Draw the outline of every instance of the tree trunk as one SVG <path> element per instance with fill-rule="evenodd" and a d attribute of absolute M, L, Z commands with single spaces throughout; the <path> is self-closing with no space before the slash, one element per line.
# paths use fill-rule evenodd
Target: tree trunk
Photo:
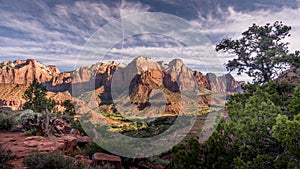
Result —
<path fill-rule="evenodd" d="M 45 132 L 47 136 L 50 136 L 49 127 L 49 112 L 47 108 L 46 109 L 46 117 L 45 128 Z"/>

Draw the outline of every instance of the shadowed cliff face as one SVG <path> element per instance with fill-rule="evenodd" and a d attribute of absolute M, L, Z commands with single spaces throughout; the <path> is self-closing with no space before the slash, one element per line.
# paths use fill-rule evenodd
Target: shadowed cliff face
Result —
<path fill-rule="evenodd" d="M 229 73 L 219 77 L 212 73 L 204 75 L 200 72 L 194 71 L 189 68 L 179 59 L 173 59 L 170 63 L 166 64 L 162 62 L 156 62 L 148 58 L 142 57 L 138 57 L 126 66 L 121 68 L 116 62 L 110 62 L 106 64 L 99 62 L 93 65 L 83 67 L 71 72 L 60 72 L 56 66 L 46 66 L 41 63 L 31 59 L 25 60 L 17 60 L 13 62 L 6 62 L 0 63 L 0 89 L 5 92 L 0 93 L 0 105 L 18 108 L 24 101 L 22 97 L 27 87 L 32 81 L 35 78 L 46 86 L 50 97 L 54 98 L 58 104 L 67 98 L 71 98 L 70 94 L 77 96 L 85 92 L 97 90 L 100 99 L 99 104 L 112 104 L 112 99 L 111 88 L 113 87 L 130 93 L 131 102 L 136 102 L 137 98 L 141 98 L 140 103 L 134 103 L 141 107 L 147 107 L 147 101 L 152 90 L 162 87 L 172 92 L 187 91 L 196 89 L 201 91 L 224 92 L 228 91 L 233 92 L 240 91 L 240 86 Z M 208 103 L 208 98 L 201 99 L 204 105 Z M 113 76 L 115 82 L 112 84 Z M 72 91 L 72 87 L 77 89 Z"/>

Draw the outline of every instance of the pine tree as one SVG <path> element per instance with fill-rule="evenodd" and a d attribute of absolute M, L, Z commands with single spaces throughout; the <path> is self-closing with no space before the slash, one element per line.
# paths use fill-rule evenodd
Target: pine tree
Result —
<path fill-rule="evenodd" d="M 286 66 L 290 66 L 299 67 L 300 55 L 299 50 L 293 53 L 289 53 L 288 47 L 288 43 L 284 42 L 284 39 L 289 36 L 290 36 L 289 31 L 292 30 L 290 26 L 283 25 L 282 22 L 277 21 L 272 25 L 268 23 L 264 26 L 259 26 L 255 24 L 248 28 L 248 30 L 242 33 L 243 37 L 237 40 L 227 39 L 223 39 L 216 47 L 216 51 L 223 51 L 232 54 L 234 54 L 238 57 L 229 61 L 226 66 L 229 71 L 238 70 L 238 74 L 245 73 L 250 77 L 253 77 L 255 82 L 264 83 L 274 79 L 283 71 Z"/>
<path fill-rule="evenodd" d="M 26 99 L 26 103 L 24 103 L 23 108 L 24 109 L 30 109 L 36 112 L 42 112 L 46 110 L 47 107 L 50 112 L 54 107 L 55 106 L 55 102 L 54 101 L 47 98 L 47 90 L 45 86 L 41 83 L 36 80 L 38 79 L 34 79 L 27 90 L 25 92 L 23 97 Z"/>

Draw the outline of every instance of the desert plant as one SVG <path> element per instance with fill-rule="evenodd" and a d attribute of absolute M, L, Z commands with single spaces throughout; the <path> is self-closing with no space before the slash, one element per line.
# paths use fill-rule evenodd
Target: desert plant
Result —
<path fill-rule="evenodd" d="M 2 148 L 2 146 L 0 143 L 0 168 L 3 169 L 7 169 L 11 167 L 9 162 L 15 158 L 15 156 L 12 152 L 12 151 Z"/>
<path fill-rule="evenodd" d="M 22 127 L 26 130 L 30 130 L 32 127 L 32 125 L 36 123 L 41 116 L 41 114 L 40 113 L 36 113 L 29 109 L 23 111 L 22 112 L 19 116 L 18 121 L 18 122 L 24 126 Z"/>
<path fill-rule="evenodd" d="M 41 134 L 37 132 L 39 131 L 35 128 L 34 128 L 24 131 L 25 136 L 35 136 Z"/>
<path fill-rule="evenodd" d="M 87 144 L 85 148 L 84 146 L 84 149 L 83 149 L 85 153 L 85 155 L 89 156 L 91 159 L 94 153 L 95 154 L 97 152 L 106 152 L 105 150 L 100 147 L 100 146 L 93 142 L 94 143 Z"/>
<path fill-rule="evenodd" d="M 19 111 L 14 111 L 8 108 L 1 108 L 0 111 L 0 131 L 1 129 L 6 130 L 11 129 L 16 123 L 17 122 L 16 119 L 19 114 Z"/>
<path fill-rule="evenodd" d="M 11 116 L 1 113 L 0 116 L 0 129 L 2 129 L 6 130 L 11 128 L 13 124 L 13 120 Z"/>
<path fill-rule="evenodd" d="M 89 167 L 85 169 L 114 169 L 115 167 L 109 163 L 102 163 L 103 164 L 95 166 L 93 167 Z"/>
<path fill-rule="evenodd" d="M 38 152 L 24 158 L 23 163 L 28 169 L 78 169 L 115 169 L 113 168 L 115 167 L 108 163 L 103 163 L 102 165 L 98 165 L 93 167 L 86 164 L 80 161 L 72 159 L 71 157 L 64 156 L 63 154 L 59 152 L 49 153 L 40 153 Z"/>
<path fill-rule="evenodd" d="M 69 157 L 67 157 L 62 154 L 58 152 L 53 152 L 55 153 L 35 153 L 31 155 L 26 157 L 23 161 L 23 164 L 30 169 L 45 169 L 43 168 L 52 169 L 82 169 L 86 168 L 86 164 L 83 163 L 79 161 L 76 161 Z"/>

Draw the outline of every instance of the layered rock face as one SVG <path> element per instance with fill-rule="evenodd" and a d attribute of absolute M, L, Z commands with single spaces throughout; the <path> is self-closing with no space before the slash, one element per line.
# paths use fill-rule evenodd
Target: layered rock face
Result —
<path fill-rule="evenodd" d="M 58 68 L 54 66 L 46 66 L 43 64 L 31 59 L 27 59 L 29 60 L 17 60 L 13 62 L 9 62 L 9 61 L 5 62 L 0 65 L 0 82 L 3 83 L 25 84 L 27 84 L 31 83 L 34 78 L 35 78 L 42 82 L 51 81 L 52 77 L 59 73 Z"/>
<path fill-rule="evenodd" d="M 50 96 L 57 100 L 58 104 L 67 98 L 71 98 L 71 94 L 75 97 L 87 91 L 98 90 L 101 104 L 111 104 L 113 99 L 111 90 L 116 88 L 131 93 L 132 102 L 138 98 L 147 100 L 151 91 L 159 87 L 162 87 L 172 92 L 188 91 L 198 89 L 202 91 L 208 90 L 214 92 L 228 92 L 226 91 L 236 92 L 240 92 L 240 84 L 229 74 L 219 77 L 212 73 L 204 75 L 200 72 L 194 71 L 185 66 L 181 59 L 173 59 L 170 63 L 156 62 L 149 58 L 139 57 L 130 62 L 127 66 L 123 67 L 113 61 L 106 64 L 99 62 L 93 65 L 80 68 L 71 72 L 60 72 L 56 66 L 47 66 L 32 59 L 24 60 L 17 60 L 13 62 L 6 62 L 0 63 L 0 89 L 7 92 L 0 93 L 0 106 L 18 107 L 25 102 L 22 97 L 26 88 L 32 81 L 35 78 L 46 86 L 48 91 L 51 92 Z M 72 91 L 72 87 L 76 89 Z"/>
<path fill-rule="evenodd" d="M 280 74 L 278 78 L 277 79 L 278 82 L 285 83 L 283 82 L 287 83 L 297 86 L 300 84 L 300 68 L 296 68 L 292 67 L 291 68 Z"/>

